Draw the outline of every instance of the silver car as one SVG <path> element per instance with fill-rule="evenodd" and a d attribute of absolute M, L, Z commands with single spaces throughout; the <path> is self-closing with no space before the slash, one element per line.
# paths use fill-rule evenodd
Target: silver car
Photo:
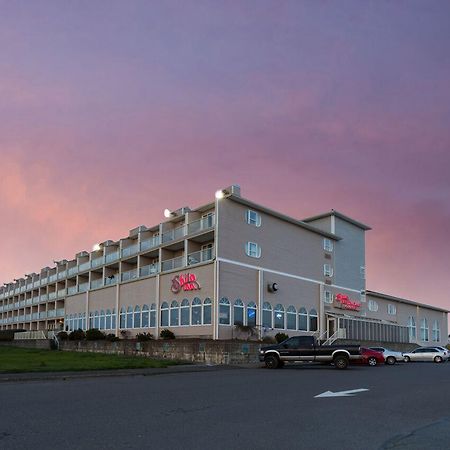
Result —
<path fill-rule="evenodd" d="M 435 347 L 422 347 L 416 349 L 411 352 L 403 353 L 405 362 L 418 361 L 433 361 L 439 363 L 448 360 L 449 356 L 448 351 L 444 351 L 439 349 Z"/>
<path fill-rule="evenodd" d="M 404 358 L 402 353 L 401 352 L 397 352 L 383 347 L 368 347 L 372 350 L 377 351 L 382 353 L 385 359 L 385 363 L 391 365 L 395 364 L 398 361 L 404 361 Z"/>

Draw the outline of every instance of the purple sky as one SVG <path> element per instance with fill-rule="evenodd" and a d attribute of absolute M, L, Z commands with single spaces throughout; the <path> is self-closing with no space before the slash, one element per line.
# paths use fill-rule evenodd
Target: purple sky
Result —
<path fill-rule="evenodd" d="M 159 2 L 65 1 L 13 2 L 0 0 L 0 149 L 2 172 L 0 179 L 1 234 L 0 281 L 7 281 L 50 264 L 53 259 L 69 258 L 98 241 L 123 237 L 129 229 L 141 224 L 153 225 L 161 221 L 163 208 L 194 207 L 211 200 L 216 189 L 236 182 L 241 185 L 244 196 L 293 216 L 301 218 L 334 208 L 374 227 L 367 235 L 367 287 L 450 308 L 450 248 L 448 234 L 450 221 L 450 1 L 338 1 L 175 1 Z"/>

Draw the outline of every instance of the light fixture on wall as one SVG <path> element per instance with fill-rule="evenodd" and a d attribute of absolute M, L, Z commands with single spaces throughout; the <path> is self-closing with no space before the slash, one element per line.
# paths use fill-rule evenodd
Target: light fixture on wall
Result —
<path fill-rule="evenodd" d="M 95 251 L 100 251 L 101 249 L 101 245 L 98 243 L 97 243 L 93 245 L 92 249 L 95 253 Z"/>
<path fill-rule="evenodd" d="M 166 208 L 164 211 L 164 215 L 166 218 L 170 218 L 174 216 L 175 214 L 168 209 Z"/>
<path fill-rule="evenodd" d="M 218 199 L 223 199 L 225 195 L 225 194 L 223 190 L 219 190 L 215 192 L 215 198 Z"/>
<path fill-rule="evenodd" d="M 274 292 L 278 291 L 279 288 L 278 283 L 269 283 L 268 286 L 268 291 L 270 292 Z"/>

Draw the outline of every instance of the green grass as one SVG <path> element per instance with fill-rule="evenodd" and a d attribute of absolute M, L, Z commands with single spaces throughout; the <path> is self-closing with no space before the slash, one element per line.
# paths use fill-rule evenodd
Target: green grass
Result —
<path fill-rule="evenodd" d="M 2 346 L 0 349 L 0 373 L 41 372 L 76 371 L 119 369 L 154 368 L 164 368 L 171 365 L 179 364 L 179 362 L 174 361 L 150 359 L 146 357 L 134 356 L 124 356 L 103 354 L 30 349 Z"/>

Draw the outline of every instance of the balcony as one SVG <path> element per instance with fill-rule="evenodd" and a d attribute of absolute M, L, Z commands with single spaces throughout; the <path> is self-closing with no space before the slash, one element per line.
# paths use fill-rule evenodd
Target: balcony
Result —
<path fill-rule="evenodd" d="M 34 299 L 30 298 L 26 300 L 26 304 L 27 306 L 32 305 L 33 301 L 33 300 Z"/>
<path fill-rule="evenodd" d="M 93 268 L 101 266 L 104 264 L 104 258 L 102 257 L 98 257 L 100 258 L 96 258 L 91 261 L 91 267 Z"/>
<path fill-rule="evenodd" d="M 55 309 L 53 310 L 49 310 L 47 316 L 48 318 L 52 318 L 56 317 L 56 311 Z"/>
<path fill-rule="evenodd" d="M 55 282 L 57 279 L 57 275 L 56 273 L 52 275 L 48 278 L 49 282 L 50 283 Z"/>
<path fill-rule="evenodd" d="M 73 295 L 77 293 L 77 286 L 70 286 L 69 288 L 68 286 L 67 293 L 69 295 Z"/>
<path fill-rule="evenodd" d="M 91 289 L 96 289 L 102 287 L 104 283 L 103 284 L 103 279 L 96 279 L 91 281 Z"/>
<path fill-rule="evenodd" d="M 127 281 L 138 278 L 137 269 L 134 269 L 129 271 L 121 273 L 121 280 L 122 282 Z"/>
<path fill-rule="evenodd" d="M 78 272 L 78 266 L 76 266 L 69 268 L 67 271 L 68 278 L 69 277 L 73 275 L 76 275 Z"/>
<path fill-rule="evenodd" d="M 65 312 L 64 309 L 65 308 L 59 308 L 57 309 L 56 310 L 56 317 L 63 317 Z"/>
<path fill-rule="evenodd" d="M 66 295 L 66 290 L 65 288 L 63 289 L 58 290 L 57 296 L 58 298 L 65 297 Z"/>
<path fill-rule="evenodd" d="M 139 245 L 137 244 L 133 245 L 122 249 L 121 253 L 122 257 L 122 258 L 131 256 L 136 254 L 139 253 Z"/>
<path fill-rule="evenodd" d="M 115 261 L 119 259 L 119 251 L 115 251 L 117 252 L 110 253 L 105 256 L 105 262 L 108 263 Z"/>
<path fill-rule="evenodd" d="M 87 291 L 89 286 L 89 283 L 85 282 L 86 283 L 82 283 L 78 285 L 78 291 L 79 293 L 83 293 Z"/>
<path fill-rule="evenodd" d="M 114 276 L 105 278 L 104 281 L 104 285 L 106 286 L 113 285 L 117 284 L 118 280 L 118 274 L 117 274 Z"/>
<path fill-rule="evenodd" d="M 48 282 L 48 278 L 46 277 L 40 280 L 40 284 L 41 286 L 47 284 Z"/>
<path fill-rule="evenodd" d="M 183 267 L 183 255 L 179 257 L 175 258 L 164 261 L 161 262 L 161 271 L 167 271 Z"/>
<path fill-rule="evenodd" d="M 67 270 L 65 270 L 58 273 L 58 280 L 60 280 L 66 278 L 67 274 Z"/>
<path fill-rule="evenodd" d="M 142 252 L 156 247 L 159 246 L 161 241 L 160 236 L 155 236 L 151 238 L 143 241 L 140 244 L 140 251 Z"/>
<path fill-rule="evenodd" d="M 38 304 L 39 302 L 39 296 L 36 296 L 32 298 L 32 304 Z"/>
<path fill-rule="evenodd" d="M 79 272 L 83 272 L 86 271 L 90 269 L 90 262 L 86 262 L 79 265 Z"/>
<path fill-rule="evenodd" d="M 150 265 L 144 266 L 140 268 L 139 275 L 141 277 L 143 277 L 158 273 L 159 271 L 159 264 L 152 264 Z"/>
<path fill-rule="evenodd" d="M 208 230 L 214 227 L 215 225 L 215 216 L 213 213 L 212 215 L 205 217 L 201 219 L 188 224 L 188 232 L 189 234 L 193 234 Z"/>
<path fill-rule="evenodd" d="M 56 298 L 56 292 L 50 292 L 48 295 L 48 299 L 51 300 L 55 300 Z"/>
<path fill-rule="evenodd" d="M 166 243 L 171 241 L 180 239 L 186 236 L 186 227 L 187 226 L 183 225 L 179 227 L 168 231 L 162 234 L 162 243 Z"/>
<path fill-rule="evenodd" d="M 41 312 L 39 312 L 39 319 L 43 319 L 47 318 L 47 312 L 45 311 Z"/>
<path fill-rule="evenodd" d="M 37 320 L 39 317 L 39 313 L 35 312 L 37 313 L 33 313 L 31 314 L 32 320 Z"/>

